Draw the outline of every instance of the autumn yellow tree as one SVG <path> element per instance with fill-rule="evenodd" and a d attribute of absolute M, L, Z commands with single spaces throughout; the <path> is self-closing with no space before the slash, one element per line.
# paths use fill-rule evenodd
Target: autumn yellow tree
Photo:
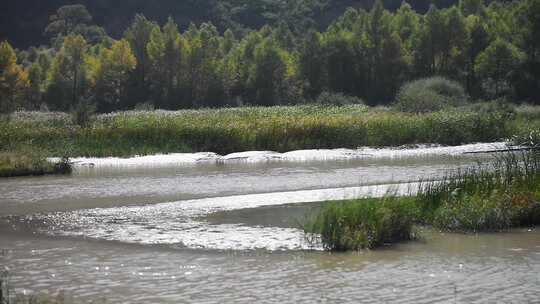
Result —
<path fill-rule="evenodd" d="M 15 51 L 7 41 L 5 41 L 0 43 L 0 112 L 9 112 L 23 105 L 23 94 L 26 87 L 28 87 L 28 75 L 17 63 L 17 59 Z"/>
<path fill-rule="evenodd" d="M 85 93 L 88 83 L 86 60 L 88 55 L 87 52 L 87 44 L 84 38 L 80 35 L 72 35 L 65 38 L 61 49 L 54 59 L 48 78 L 48 98 L 49 102 L 54 108 L 62 110 L 68 110 L 78 105 L 80 97 Z"/>

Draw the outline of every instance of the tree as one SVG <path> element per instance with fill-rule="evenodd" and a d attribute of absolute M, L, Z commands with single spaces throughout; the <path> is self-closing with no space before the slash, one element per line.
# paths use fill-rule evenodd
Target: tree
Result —
<path fill-rule="evenodd" d="M 124 34 L 125 39 L 129 42 L 137 61 L 137 67 L 133 74 L 134 78 L 130 94 L 134 102 L 146 102 L 149 96 L 150 90 L 148 75 L 150 71 L 150 67 L 151 63 L 149 58 L 147 46 L 151 39 L 151 35 L 155 28 L 159 28 L 157 24 L 148 20 L 142 15 L 138 14 L 135 17 L 133 22 Z"/>
<path fill-rule="evenodd" d="M 414 76 L 419 77 L 438 75 L 445 75 L 455 79 L 464 79 L 464 73 L 461 67 L 465 66 L 466 58 L 466 51 L 468 34 L 464 17 L 456 7 L 451 8 L 447 10 L 439 10 L 432 4 L 429 10 L 424 17 L 421 25 L 418 31 L 412 36 L 412 53 L 414 60 Z"/>
<path fill-rule="evenodd" d="M 362 90 L 361 84 L 364 83 L 363 78 L 358 71 L 363 69 L 359 66 L 359 58 L 365 58 L 358 51 L 354 44 L 354 37 L 353 33 L 346 31 L 325 33 L 323 41 L 323 45 L 325 57 L 325 69 L 327 76 L 327 86 L 330 91 L 343 93 L 347 95 L 358 95 L 357 93 Z"/>
<path fill-rule="evenodd" d="M 280 49 L 275 41 L 267 37 L 255 50 L 254 55 L 254 61 L 248 81 L 248 86 L 252 93 L 253 99 L 257 104 L 269 106 L 279 104 L 282 102 L 284 80 L 287 74 L 287 67 L 283 57 L 285 51 Z"/>
<path fill-rule="evenodd" d="M 224 33 L 223 38 L 221 42 L 221 52 L 224 54 L 228 54 L 233 48 L 237 43 L 234 33 L 229 29 L 227 29 Z"/>
<path fill-rule="evenodd" d="M 71 35 L 66 37 L 60 50 L 54 59 L 48 79 L 48 100 L 53 107 L 60 110 L 68 110 L 78 105 L 80 97 L 84 94 L 87 87 L 87 73 L 85 61 L 87 54 L 87 44 L 84 38 L 80 35 Z"/>
<path fill-rule="evenodd" d="M 150 40 L 147 46 L 148 55 L 151 62 L 153 91 L 156 95 L 156 100 L 158 103 L 157 107 L 165 107 L 172 106 L 173 100 L 178 84 L 178 76 L 181 63 L 181 38 L 177 26 L 171 18 L 169 18 L 162 31 L 157 27 L 152 31 Z"/>
<path fill-rule="evenodd" d="M 465 64 L 466 60 L 466 55 L 468 34 L 465 19 L 456 6 L 447 10 L 444 14 L 444 22 L 443 37 L 441 37 L 441 54 L 439 70 L 438 74 L 442 74 L 454 79 L 460 80 L 464 78 L 463 75 L 464 72 L 462 68 Z"/>
<path fill-rule="evenodd" d="M 481 87 L 475 71 L 475 64 L 477 57 L 489 44 L 489 39 L 487 31 L 483 22 L 478 16 L 470 15 L 466 18 L 466 26 L 468 34 L 468 41 L 466 53 L 466 74 L 467 72 L 466 81 L 466 89 L 473 98 L 477 98 L 481 97 Z"/>
<path fill-rule="evenodd" d="M 68 5 L 60 7 L 55 14 L 50 17 L 51 21 L 45 30 L 45 33 L 51 37 L 53 44 L 62 44 L 63 38 L 69 35 L 82 35 L 86 41 L 92 44 L 100 43 L 110 38 L 103 27 L 88 24 L 92 21 L 92 16 L 84 5 L 76 4 L 78 5 Z"/>
<path fill-rule="evenodd" d="M 471 15 L 480 16 L 484 16 L 485 14 L 485 7 L 484 0 L 460 0 L 459 3 L 459 8 L 464 16 L 467 17 Z"/>
<path fill-rule="evenodd" d="M 533 102 L 540 102 L 538 98 L 540 91 L 540 0 L 526 0 L 522 5 L 517 12 L 518 26 L 520 28 L 518 44 L 519 44 L 526 54 L 526 60 L 522 68 L 524 73 L 522 81 L 520 81 L 520 97 Z"/>
<path fill-rule="evenodd" d="M 375 87 L 377 91 L 375 103 L 387 103 L 393 100 L 400 86 L 405 79 L 410 64 L 408 56 L 405 53 L 400 36 L 396 32 L 385 37 L 382 45 L 381 62 L 379 62 L 377 69 L 378 81 Z"/>
<path fill-rule="evenodd" d="M 60 7 L 57 11 L 56 14 L 50 17 L 51 22 L 46 28 L 45 32 L 54 36 L 58 35 L 67 36 L 74 33 L 74 31 L 78 26 L 88 24 L 92 19 L 92 17 L 84 5 L 76 4 L 78 5 L 68 5 Z"/>
<path fill-rule="evenodd" d="M 440 10 L 439 11 L 435 5 L 431 5 L 429 10 L 423 18 L 423 22 L 417 32 L 413 34 L 412 40 L 415 76 L 417 77 L 432 76 L 438 74 L 441 60 L 440 59 L 443 52 L 443 48 L 445 44 L 444 39 L 445 36 L 444 31 L 445 26 L 444 17 Z"/>
<path fill-rule="evenodd" d="M 34 109 L 38 109 L 41 102 L 42 101 L 43 87 L 46 77 L 45 73 L 41 67 L 38 63 L 32 63 L 27 71 L 28 75 L 29 85 L 27 89 L 26 96 L 28 107 Z"/>
<path fill-rule="evenodd" d="M 253 66 L 255 48 L 259 45 L 263 38 L 260 32 L 251 32 L 249 34 L 236 44 L 224 59 L 221 68 L 221 73 L 223 76 L 223 85 L 227 104 L 243 105 L 243 98 L 250 98 L 248 93 L 247 84 L 252 64 Z"/>
<path fill-rule="evenodd" d="M 400 7 L 397 11 L 392 21 L 392 31 L 398 33 L 402 41 L 408 41 L 411 36 L 418 30 L 419 24 L 419 17 L 409 4 L 405 1 L 403 1 Z"/>
<path fill-rule="evenodd" d="M 135 69 L 137 62 L 129 44 L 126 40 L 120 40 L 113 43 L 111 48 L 103 49 L 100 54 L 98 63 L 93 76 L 93 83 L 95 94 L 94 98 L 97 104 L 98 111 L 103 112 L 107 112 L 120 109 L 126 96 L 126 89 L 130 74 Z"/>
<path fill-rule="evenodd" d="M 500 38 L 506 41 L 512 42 L 517 37 L 520 30 L 520 26 L 517 22 L 516 13 L 517 4 L 522 1 L 492 1 L 486 9 L 486 16 L 484 20 L 491 41 L 497 38 Z"/>
<path fill-rule="evenodd" d="M 272 39 L 274 39 L 279 45 L 279 47 L 284 49 L 290 52 L 291 51 L 295 48 L 295 38 L 293 34 L 288 25 L 284 22 L 280 22 L 274 29 L 272 32 Z"/>
<path fill-rule="evenodd" d="M 383 41 L 388 34 L 384 18 L 384 8 L 381 0 L 376 0 L 369 14 L 369 22 L 366 31 L 367 42 L 365 46 L 367 58 L 367 86 L 370 88 L 366 95 L 370 101 L 377 99 L 379 91 L 379 78 L 383 76 L 379 74 L 381 69 L 383 44 Z"/>
<path fill-rule="evenodd" d="M 222 105 L 225 98 L 225 91 L 223 85 L 221 70 L 224 54 L 221 53 L 220 44 L 220 38 L 216 27 L 208 23 L 202 23 L 199 29 L 193 25 L 190 28 L 183 36 L 186 40 L 186 46 L 182 55 L 183 61 L 185 67 L 183 77 L 186 83 L 186 99 L 190 101 L 194 107 L 199 107 L 204 106 L 209 107 Z"/>
<path fill-rule="evenodd" d="M 499 97 L 506 93 L 510 93 L 512 89 L 512 80 L 525 55 L 512 44 L 497 38 L 483 52 L 478 55 L 475 66 L 475 70 L 482 78 L 485 90 L 493 97 Z"/>
<path fill-rule="evenodd" d="M 22 70 L 20 66 L 17 63 L 17 59 L 15 51 L 7 41 L 0 42 L 0 112 L 9 112 L 21 105 L 21 98 L 24 91 L 28 84 L 28 76 L 26 72 Z"/>
<path fill-rule="evenodd" d="M 384 10 L 382 1 L 377 0 L 369 14 L 369 22 L 366 31 L 366 37 L 365 46 L 367 61 L 367 94 L 365 95 L 371 103 L 388 102 L 392 99 L 399 86 L 404 73 L 405 63 L 401 38 L 398 34 L 391 34 L 391 28 L 392 20 L 390 14 Z"/>
<path fill-rule="evenodd" d="M 302 43 L 299 52 L 299 72 L 300 76 L 306 84 L 306 92 L 310 98 L 316 97 L 318 95 L 325 89 L 325 57 L 320 34 L 314 30 L 310 30 Z"/>

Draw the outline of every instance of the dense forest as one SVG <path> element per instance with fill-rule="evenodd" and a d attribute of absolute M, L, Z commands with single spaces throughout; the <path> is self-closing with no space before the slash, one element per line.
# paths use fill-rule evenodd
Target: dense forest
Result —
<path fill-rule="evenodd" d="M 166 20 L 149 18 L 141 14 L 136 14 L 122 32 L 110 22 L 123 22 L 123 18 L 112 18 L 105 26 L 92 16 L 88 8 L 80 4 L 62 6 L 49 18 L 43 30 L 49 41 L 41 46 L 15 49 L 21 42 L 2 41 L 0 45 L 0 110 L 4 112 L 20 109 L 46 109 L 67 111 L 91 105 L 101 112 L 142 107 L 151 107 L 169 109 L 232 106 L 248 104 L 261 105 L 294 104 L 309 102 L 335 92 L 374 105 L 392 103 L 401 85 L 416 79 L 440 75 L 463 85 L 471 99 L 479 100 L 506 99 L 514 101 L 540 102 L 540 0 L 530 0 L 509 2 L 497 1 L 487 4 L 481 0 L 464 0 L 443 9 L 431 4 L 424 13 L 418 3 L 418 11 L 406 2 L 386 6 L 379 0 L 367 8 L 360 6 L 350 7 L 326 27 L 322 26 L 324 16 L 333 5 L 354 5 L 354 1 L 255 1 L 260 7 L 231 1 L 186 1 L 185 5 L 200 6 L 198 18 L 185 18 L 172 11 Z M 94 6 L 105 1 L 92 1 Z"/>
<path fill-rule="evenodd" d="M 132 21 L 134 15 L 141 12 L 149 19 L 162 23 L 166 22 L 169 16 L 173 18 L 182 31 L 188 28 L 190 23 L 212 22 L 221 33 L 230 28 L 239 36 L 250 30 L 256 30 L 267 24 L 272 25 L 279 21 L 287 22 L 289 26 L 304 30 L 306 25 L 315 27 L 319 30 L 323 30 L 349 7 L 369 9 L 375 0 L 180 0 L 124 0 L 120 1 L 100 0 L 20 0 L 18 1 L 1 1 L 0 6 L 0 40 L 9 40 L 15 48 L 23 48 L 48 42 L 46 36 L 42 34 L 51 16 L 60 7 L 65 5 L 80 4 L 84 5 L 94 17 L 93 21 L 103 27 L 111 37 L 120 38 L 124 30 Z M 410 0 L 410 5 L 419 12 L 425 13 L 429 7 L 430 3 L 434 3 L 441 9 L 457 3 L 457 0 Z M 393 11 L 399 8 L 402 0 L 383 0 L 384 6 Z"/>

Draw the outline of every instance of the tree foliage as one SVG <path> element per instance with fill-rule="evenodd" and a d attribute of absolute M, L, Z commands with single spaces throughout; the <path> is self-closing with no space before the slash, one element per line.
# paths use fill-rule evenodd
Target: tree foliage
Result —
<path fill-rule="evenodd" d="M 8 42 L 5 41 L 0 43 L 0 112 L 8 112 L 22 105 L 22 99 L 25 88 L 28 87 L 28 74 L 16 63 L 17 59 L 15 51 Z"/>
<path fill-rule="evenodd" d="M 499 97 L 504 93 L 511 93 L 512 81 L 514 79 L 523 60 L 524 56 L 515 46 L 501 39 L 497 39 L 487 47 L 477 58 L 475 68 L 477 74 L 483 76 L 485 90 L 495 97 Z"/>
<path fill-rule="evenodd" d="M 163 22 L 152 21 L 140 14 L 134 17 L 122 36 L 115 41 L 95 26 L 88 10 L 83 5 L 72 5 L 59 8 L 46 30 L 54 38 L 50 47 L 31 48 L 17 52 L 5 41 L 0 47 L 2 107 L 6 111 L 20 107 L 37 108 L 44 103 L 50 109 L 70 110 L 83 101 L 95 103 L 98 110 L 103 112 L 131 108 L 139 104 L 168 109 L 210 107 L 250 104 L 268 105 L 291 104 L 315 101 L 321 93 L 356 97 L 371 105 L 393 103 L 402 86 L 419 78 L 444 77 L 464 87 L 468 96 L 475 99 L 505 97 L 518 101 L 539 102 L 540 74 L 540 0 L 513 2 L 492 1 L 486 6 L 483 0 L 462 0 L 450 7 L 431 6 L 426 11 L 418 12 L 405 1 L 394 11 L 386 9 L 383 0 L 373 1 L 373 7 L 349 8 L 323 31 L 315 21 L 330 2 L 299 0 L 292 1 L 258 0 L 240 8 L 241 1 L 215 1 L 211 3 L 199 2 L 200 8 L 213 7 L 220 12 L 219 24 L 204 22 L 179 25 L 174 15 Z M 239 20 L 261 13 L 258 30 L 243 29 Z"/>
<path fill-rule="evenodd" d="M 60 110 L 69 110 L 78 105 L 81 96 L 85 95 L 88 83 L 87 74 L 87 66 L 86 62 L 87 56 L 87 44 L 85 39 L 80 35 L 72 35 L 66 37 L 60 50 L 56 55 L 51 66 L 48 77 L 48 99 L 52 108 Z"/>
<path fill-rule="evenodd" d="M 95 63 L 95 67 L 93 73 L 93 88 L 95 93 L 94 98 L 99 107 L 98 110 L 104 112 L 110 111 L 123 107 L 122 101 L 126 98 L 127 94 L 126 90 L 131 72 L 135 69 L 137 62 L 128 42 L 125 39 L 114 42 L 111 48 L 105 48 L 101 50 L 100 54 Z"/>

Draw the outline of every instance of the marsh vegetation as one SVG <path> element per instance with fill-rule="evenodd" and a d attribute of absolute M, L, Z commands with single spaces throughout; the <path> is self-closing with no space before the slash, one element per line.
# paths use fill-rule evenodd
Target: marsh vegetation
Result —
<path fill-rule="evenodd" d="M 472 233 L 505 231 L 517 227 L 533 227 L 540 224 L 540 156 L 537 149 L 515 153 L 501 154 L 495 163 L 481 165 L 450 173 L 441 180 L 424 182 L 409 196 L 397 197 L 391 193 L 381 199 L 362 199 L 344 202 L 335 202 L 326 204 L 320 212 L 308 218 L 303 228 L 311 242 L 317 242 L 319 237 L 326 249 L 339 251 L 378 247 L 389 244 L 413 239 L 416 235 L 414 225 L 427 225 L 441 231 Z"/>
<path fill-rule="evenodd" d="M 24 145 L 47 152 L 52 156 L 64 155 L 75 156 L 128 156 L 157 153 L 180 152 L 213 152 L 224 154 L 241 151 L 266 150 L 282 152 L 303 149 L 353 148 L 364 146 L 395 146 L 428 143 L 450 145 L 501 140 L 511 135 L 515 121 L 507 119 L 506 113 L 500 112 L 483 113 L 464 110 L 446 110 L 423 114 L 404 113 L 381 109 L 370 109 L 364 105 L 332 106 L 311 105 L 307 106 L 274 107 L 270 108 L 254 107 L 213 110 L 189 110 L 174 112 L 161 111 L 139 112 L 121 112 L 96 116 L 86 127 L 72 123 L 68 115 L 58 114 L 46 119 L 39 119 L 40 114 L 15 113 L 11 119 L 0 122 L 0 143 L 4 150 L 15 150 Z"/>

